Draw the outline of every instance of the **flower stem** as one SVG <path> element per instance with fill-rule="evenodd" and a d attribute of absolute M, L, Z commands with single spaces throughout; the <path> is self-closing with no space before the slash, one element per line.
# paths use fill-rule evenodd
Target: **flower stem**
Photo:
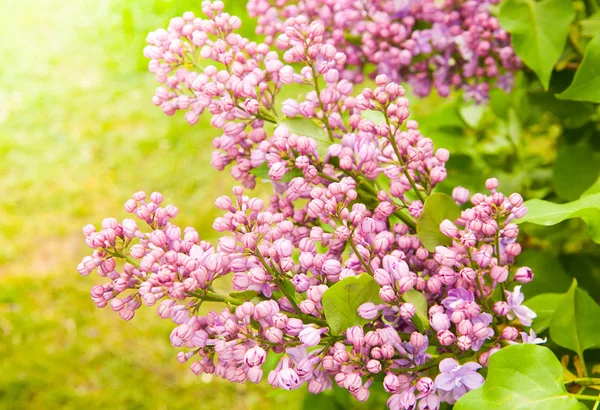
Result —
<path fill-rule="evenodd" d="M 199 299 L 203 301 L 210 302 L 215 302 L 228 303 L 232 305 L 237 305 L 235 306 L 241 305 L 244 301 L 239 300 L 207 290 L 203 292 L 195 291 L 197 292 L 186 292 L 190 295 Z"/>
<path fill-rule="evenodd" d="M 334 141 L 333 133 L 329 124 L 329 120 L 323 103 L 320 98 L 320 88 L 318 82 L 317 73 L 312 62 L 310 65 L 314 82 L 314 86 L 317 96 L 318 101 L 323 114 L 323 118 L 322 121 L 326 128 L 329 140 L 332 142 Z"/>
<path fill-rule="evenodd" d="M 140 267 L 139 263 L 138 263 L 127 256 L 120 253 L 111 251 L 107 249 L 104 250 L 111 256 L 123 259 L 127 262 L 139 269 Z"/>
<path fill-rule="evenodd" d="M 597 396 L 586 395 L 576 394 L 571 394 L 569 393 L 570 396 L 579 400 L 590 401 L 595 401 L 595 402 L 599 400 L 599 397 Z"/>
<path fill-rule="evenodd" d="M 336 178 L 326 174 L 323 172 L 318 172 L 318 176 L 329 181 L 334 182 L 338 182 L 340 181 Z"/>
<path fill-rule="evenodd" d="M 393 368 L 388 370 L 400 373 L 406 373 L 423 371 L 436 366 L 443 360 L 446 358 L 454 357 L 452 353 L 447 353 L 439 356 L 434 360 L 428 363 L 422 365 L 409 368 Z"/>
<path fill-rule="evenodd" d="M 393 215 L 397 216 L 403 222 L 413 231 L 416 231 L 416 225 L 414 221 L 407 215 L 400 210 L 395 210 L 397 211 L 394 211 Z"/>
<path fill-rule="evenodd" d="M 398 147 L 395 140 L 395 137 L 392 132 L 391 124 L 389 118 L 385 109 L 382 109 L 387 124 L 389 129 L 389 134 L 390 142 L 397 157 L 399 161 L 403 168 L 403 172 L 410 184 L 418 198 L 424 204 L 424 199 L 421 193 L 418 189 L 415 182 L 410 175 L 406 166 L 399 151 Z"/>
<path fill-rule="evenodd" d="M 583 370 L 584 375 L 587 379 L 589 376 L 587 368 L 585 361 L 583 352 L 581 352 L 580 351 L 579 356 L 581 363 Z"/>
<path fill-rule="evenodd" d="M 352 236 L 351 236 L 348 241 L 348 242 L 364 268 L 371 276 L 374 276 L 374 273 L 370 267 L 363 258 L 358 251 L 355 244 L 354 244 Z"/>
<path fill-rule="evenodd" d="M 285 311 L 280 311 L 283 313 L 287 316 L 291 318 L 294 318 L 301 319 L 303 323 L 312 323 L 317 325 L 321 327 L 325 327 L 329 325 L 323 320 L 313 316 L 304 314 L 296 314 Z"/>
<path fill-rule="evenodd" d="M 296 312 L 301 313 L 301 311 L 294 296 L 289 293 L 284 284 L 283 280 L 280 276 L 275 274 L 275 270 L 270 267 L 266 261 L 261 253 L 258 251 L 254 253 L 256 257 L 260 260 L 263 266 L 267 271 L 272 276 L 278 280 L 280 289 L 294 308 Z"/>
<path fill-rule="evenodd" d="M 407 215 L 400 210 L 396 210 L 393 214 L 399 218 L 403 222 L 413 231 L 416 231 L 416 225 L 414 221 L 411 217 Z M 332 182 L 338 182 L 340 181 L 336 178 L 328 175 L 320 171 L 317 175 Z M 359 190 L 359 195 L 366 196 L 376 201 L 378 201 L 376 196 L 368 192 L 360 192 Z M 372 188 L 368 183 L 364 182 L 356 188 L 367 187 Z"/>
<path fill-rule="evenodd" d="M 484 294 L 483 286 L 481 282 L 481 279 L 478 275 L 476 279 L 478 289 L 480 294 L 480 298 L 482 302 L 484 309 L 488 312 L 493 314 L 493 311 L 489 304 L 489 300 L 485 297 L 485 292 Z M 474 263 L 472 258 L 472 254 L 470 249 L 467 249 L 468 256 L 469 260 L 469 266 L 477 272 L 478 268 L 474 266 Z"/>
<path fill-rule="evenodd" d="M 569 381 L 565 381 L 565 385 L 569 385 L 590 386 L 595 385 L 593 386 L 600 385 L 600 378 L 593 378 L 585 377 L 583 378 L 577 378 Z"/>

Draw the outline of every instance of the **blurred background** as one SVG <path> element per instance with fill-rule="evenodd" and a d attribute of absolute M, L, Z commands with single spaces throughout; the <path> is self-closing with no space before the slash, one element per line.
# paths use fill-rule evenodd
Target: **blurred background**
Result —
<path fill-rule="evenodd" d="M 191 128 L 180 115 L 170 119 L 150 103 L 156 85 L 142 54 L 147 32 L 167 26 L 169 19 L 188 10 L 199 11 L 201 0 L 0 0 L 0 185 L 0 409 L 265 409 L 283 406 L 288 409 L 349 408 L 349 395 L 335 392 L 320 402 L 300 391 L 290 392 L 272 389 L 269 385 L 241 385 L 193 375 L 187 365 L 179 364 L 168 338 L 173 324 L 158 317 L 153 309 L 141 309 L 129 324 L 110 311 L 95 309 L 88 292 L 102 278 L 78 276 L 75 266 L 89 252 L 80 229 L 87 223 L 99 224 L 104 217 L 125 218 L 123 204 L 136 190 L 159 191 L 180 208 L 179 226 L 194 226 L 205 240 L 217 239 L 211 225 L 218 213 L 213 204 L 216 195 L 228 194 L 233 182 L 227 173 L 220 174 L 210 166 L 212 138 L 217 135 L 206 120 Z M 504 192 L 521 191 L 526 198 L 547 197 L 563 201 L 576 199 L 600 174 L 600 150 L 595 127 L 589 135 L 580 131 L 589 120 L 572 123 L 585 113 L 582 105 L 565 112 L 564 104 L 551 102 L 543 110 L 521 103 L 539 90 L 518 85 L 510 96 L 494 91 L 489 107 L 459 104 L 461 98 L 442 101 L 434 95 L 411 106 L 424 134 L 452 152 L 446 189 L 459 184 L 478 190 L 488 176 L 499 176 Z M 574 276 L 598 299 L 600 286 L 600 248 L 588 239 L 583 221 L 575 219 L 550 228 L 530 227 L 529 248 L 520 261 L 536 271 L 536 280 L 527 293 L 565 292 Z M 567 175 L 552 168 L 558 141 L 566 142 L 577 154 L 571 162 L 589 167 Z M 244 0 L 226 1 L 227 11 L 244 18 L 243 35 L 253 36 L 254 22 L 246 16 Z M 591 141 L 593 149 L 580 148 L 583 141 Z M 591 177 L 580 183 L 574 174 Z M 525 148 L 515 148 L 521 139 Z"/>
<path fill-rule="evenodd" d="M 206 408 L 249 409 L 282 406 L 297 408 L 303 403 L 266 385 L 256 386 L 234 384 L 195 376 L 186 365 L 179 364 L 169 340 L 172 324 L 159 318 L 153 309 L 146 309 L 128 324 L 110 311 L 95 309 L 88 292 L 99 278 L 79 276 L 74 267 L 89 251 L 83 242 L 82 225 L 99 222 L 106 216 L 125 217 L 123 203 L 137 190 L 162 191 L 167 201 L 175 203 L 181 210 L 178 220 L 182 226 L 194 225 L 206 240 L 216 238 L 211 226 L 217 212 L 213 205 L 216 192 L 227 194 L 234 181 L 210 167 L 211 140 L 216 134 L 206 123 L 191 127 L 180 117 L 171 119 L 150 103 L 156 81 L 146 70 L 147 61 L 142 54 L 147 32 L 167 25 L 170 18 L 189 10 L 199 10 L 200 0 L 21 0 L 0 2 L 0 122 L 0 409 L 153 409 Z M 230 11 L 244 17 L 244 1 L 228 3 Z M 252 20 L 245 18 L 244 33 L 253 34 Z"/>

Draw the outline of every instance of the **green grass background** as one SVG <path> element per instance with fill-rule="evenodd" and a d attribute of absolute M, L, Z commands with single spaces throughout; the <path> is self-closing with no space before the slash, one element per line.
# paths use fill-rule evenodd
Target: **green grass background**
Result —
<path fill-rule="evenodd" d="M 99 224 L 104 216 L 126 217 L 122 204 L 137 190 L 160 191 L 180 208 L 179 225 L 194 225 L 205 239 L 216 238 L 211 226 L 217 212 L 213 205 L 216 193 L 226 194 L 233 183 L 227 174 L 221 174 L 210 167 L 211 141 L 215 134 L 206 121 L 190 128 L 181 116 L 169 118 L 149 102 L 156 85 L 142 54 L 147 32 L 167 25 L 170 18 L 192 9 L 199 11 L 201 0 L 13 0 L 0 2 L 0 224 L 0 409 L 219 409 L 298 408 L 302 403 L 301 393 L 280 393 L 267 385 L 240 385 L 192 375 L 187 365 L 180 365 L 168 340 L 172 324 L 159 318 L 153 309 L 144 309 L 128 324 L 110 311 L 96 309 L 89 297 L 89 289 L 98 281 L 92 277 L 81 278 L 74 266 L 90 251 L 84 245 L 81 227 L 87 223 Z M 245 2 L 235 0 L 226 5 L 231 12 L 243 16 Z M 252 21 L 245 18 L 244 32 L 253 33 Z"/>

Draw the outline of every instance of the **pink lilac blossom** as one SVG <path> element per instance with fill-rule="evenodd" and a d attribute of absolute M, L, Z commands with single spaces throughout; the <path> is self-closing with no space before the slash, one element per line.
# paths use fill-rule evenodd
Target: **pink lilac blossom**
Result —
<path fill-rule="evenodd" d="M 470 362 L 460 365 L 453 358 L 446 358 L 440 362 L 439 367 L 441 373 L 435 378 L 435 385 L 439 392 L 441 399 L 446 402 L 452 404 L 467 392 L 481 386 L 484 382 L 484 377 L 477 372 L 482 366 L 474 362 Z"/>
<path fill-rule="evenodd" d="M 490 13 L 491 8 L 496 4 L 497 0 L 443 1 L 390 1 L 382 0 L 370 1 L 338 0 L 252 0 L 247 3 L 249 15 L 258 19 L 257 33 L 266 36 L 266 42 L 278 44 L 280 34 L 287 34 L 288 18 L 299 15 L 306 16 L 312 21 L 320 21 L 326 28 L 325 41 L 346 53 L 348 63 L 341 76 L 354 82 L 362 82 L 366 66 L 374 66 L 377 74 L 387 74 L 394 81 L 410 83 L 416 95 L 426 96 L 434 89 L 442 96 L 448 96 L 452 89 L 463 89 L 465 98 L 481 103 L 487 101 L 490 87 L 495 86 L 507 91 L 512 88 L 513 73 L 521 67 L 521 62 L 512 49 L 509 35 L 500 26 L 497 18 Z"/>
<path fill-rule="evenodd" d="M 525 306 L 521 305 L 524 300 L 524 296 L 521 292 L 521 286 L 515 286 L 513 292 L 505 291 L 507 301 L 509 308 L 509 312 L 507 315 L 508 318 L 512 320 L 516 317 L 524 326 L 531 326 L 531 321 L 538 316 L 533 311 Z"/>
<path fill-rule="evenodd" d="M 368 400 L 374 379 L 382 377 L 390 409 L 438 409 L 442 402 L 452 403 L 466 391 L 480 386 L 484 379 L 475 371 L 502 345 L 513 343 L 535 315 L 525 307 L 519 285 L 534 278 L 530 270 L 512 266 L 521 251 L 515 220 L 527 213 L 520 194 L 502 195 L 495 177 L 486 181 L 487 194 L 472 194 L 457 186 L 451 196 L 462 209 L 459 219 L 442 221 L 439 228 L 449 241 L 429 251 L 421 242 L 415 228 L 426 200 L 445 179 L 449 152 L 419 133 L 417 122 L 410 120 L 405 90 L 385 74 L 375 77 L 375 87 L 354 92 L 354 85 L 342 78 L 349 56 L 326 39 L 323 23 L 300 16 L 288 20 L 276 43 L 286 49 L 282 62 L 268 44 L 256 44 L 235 33 L 240 20 L 224 12 L 222 2 L 203 2 L 204 20 L 188 13 L 171 21 L 169 30 L 150 34 L 151 47 L 145 50 L 155 74 L 166 86 L 155 99 L 168 114 L 183 109 L 192 125 L 203 111 L 209 111 L 212 126 L 224 131 L 214 142 L 213 166 L 222 171 L 228 164 L 233 177 L 247 187 L 235 186 L 230 196 L 219 196 L 214 203 L 221 213 L 212 226 L 221 235 L 216 246 L 202 239 L 195 229 L 174 224 L 179 209 L 166 204 L 161 193 L 136 192 L 124 205 L 132 219 L 104 218 L 100 228 L 84 226 L 85 243 L 93 250 L 77 267 L 82 276 L 95 271 L 107 281 L 91 289 L 92 300 L 100 308 L 108 306 L 128 321 L 142 305 L 157 306 L 158 315 L 175 323 L 170 338 L 180 363 L 189 363 L 194 374 L 212 374 L 237 383 L 267 381 L 274 387 L 290 390 L 306 385 L 310 393 L 319 394 L 336 384 L 360 401 Z M 323 298 L 334 284 L 358 275 L 368 275 L 379 288 L 379 299 L 359 305 L 356 313 L 366 320 L 335 333 L 325 313 Z M 282 101 L 283 117 L 276 111 L 278 90 L 293 82 L 302 83 L 311 90 L 298 99 Z M 258 174 L 272 182 L 275 191 L 267 201 L 250 195 Z M 266 375 L 263 368 L 268 353 L 282 354 L 277 366 Z M 225 69 L 207 65 L 200 74 L 182 70 L 181 65 L 201 65 L 209 59 Z M 204 302 L 221 302 L 224 308 L 201 315 Z M 230 283 L 231 293 L 216 292 L 213 282 Z M 522 343 L 539 343 L 534 334 L 522 332 Z M 423 298 L 426 311 L 407 296 L 417 294 Z M 441 373 L 433 381 L 429 372 L 439 367 Z M 469 362 L 459 367 L 456 359 Z"/>
<path fill-rule="evenodd" d="M 533 329 L 530 329 L 529 333 L 525 332 L 522 332 L 518 333 L 521 335 L 523 345 L 524 344 L 541 344 L 546 343 L 547 339 L 547 338 L 542 339 L 542 338 L 537 337 Z M 518 344 L 512 340 L 507 343 L 511 344 Z"/>

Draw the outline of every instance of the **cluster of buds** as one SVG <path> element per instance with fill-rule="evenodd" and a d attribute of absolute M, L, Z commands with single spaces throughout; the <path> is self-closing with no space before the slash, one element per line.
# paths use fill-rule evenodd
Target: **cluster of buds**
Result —
<path fill-rule="evenodd" d="M 207 107 L 213 124 L 225 133 L 216 139 L 213 165 L 221 170 L 231 163 L 231 174 L 247 188 L 254 188 L 257 174 L 272 181 L 274 193 L 268 201 L 248 195 L 243 186 L 233 187 L 232 196 L 220 196 L 214 203 L 222 212 L 212 226 L 221 236 L 216 247 L 202 240 L 193 228 L 182 229 L 172 223 L 179 210 L 174 205 L 162 206 L 163 195 L 138 192 L 124 206 L 138 220 L 105 218 L 99 231 L 92 225 L 85 226 L 86 244 L 94 250 L 77 268 L 83 276 L 95 270 L 109 281 L 92 289 L 92 300 L 101 308 L 108 305 L 127 321 L 141 305 L 156 306 L 160 317 L 175 322 L 171 340 L 181 363 L 190 362 L 194 374 L 210 373 L 234 382 L 259 382 L 265 378 L 274 387 L 290 390 L 305 385 L 315 395 L 338 384 L 359 401 L 368 400 L 372 383 L 383 383 L 390 409 L 439 409 L 442 402 L 452 403 L 485 381 L 478 371 L 498 349 L 508 344 L 542 342 L 528 328 L 536 314 L 526 307 L 520 285 L 534 279 L 530 269 L 513 267 L 520 250 L 516 220 L 526 213 L 521 196 L 500 194 L 496 178 L 485 181 L 489 194 L 470 194 L 465 188 L 455 187 L 451 198 L 462 210 L 457 220 L 443 220 L 438 227 L 447 240 L 433 248 L 424 245 L 415 228 L 437 186 L 445 180 L 449 151 L 434 148 L 432 141 L 419 133 L 417 122 L 410 120 L 405 90 L 383 73 L 376 77 L 376 88 L 354 93 L 354 85 L 344 78 L 348 56 L 329 42 L 322 22 L 299 17 L 289 19 L 276 44 L 287 49 L 282 60 L 265 44 L 258 45 L 234 33 L 240 20 L 223 12 L 222 2 L 203 2 L 206 21 L 189 14 L 171 21 L 169 30 L 152 33 L 145 54 L 152 58 L 151 69 L 166 86 L 155 99 L 169 114 L 174 105 L 197 117 Z M 343 281 L 368 279 L 378 292 L 373 299 L 356 305 L 355 322 L 340 330 L 327 311 L 328 292 Z M 283 85 L 295 82 L 312 88 L 304 97 L 279 103 L 284 116 L 279 117 L 275 98 Z M 220 71 L 210 65 L 198 74 L 181 67 L 191 61 L 195 66 L 208 58 L 226 67 Z M 282 355 L 278 365 L 266 375 L 263 366 L 269 353 Z M 222 302 L 222 311 L 200 315 L 204 302 Z M 225 279 L 229 279 L 230 293 L 220 292 Z M 178 104 L 187 98 L 190 106 Z"/>
<path fill-rule="evenodd" d="M 321 22 L 327 29 L 324 35 L 328 43 L 343 51 L 347 57 L 347 65 L 342 77 L 355 82 L 363 81 L 367 64 L 376 67 L 376 73 L 389 75 L 393 80 L 411 84 L 416 95 L 425 97 L 434 89 L 442 96 L 448 96 L 451 90 L 464 90 L 464 97 L 480 103 L 487 101 L 490 88 L 495 86 L 508 91 L 512 86 L 514 72 L 522 66 L 511 45 L 510 36 L 500 26 L 497 18 L 491 15 L 490 10 L 497 0 L 443 1 L 428 0 L 420 1 L 392 1 L 382 0 L 368 1 L 340 0 L 250 0 L 246 6 L 250 16 L 256 17 L 258 22 L 257 33 L 266 36 L 266 43 L 276 43 L 279 47 L 278 35 L 288 31 L 289 19 L 300 15 L 312 21 Z"/>

